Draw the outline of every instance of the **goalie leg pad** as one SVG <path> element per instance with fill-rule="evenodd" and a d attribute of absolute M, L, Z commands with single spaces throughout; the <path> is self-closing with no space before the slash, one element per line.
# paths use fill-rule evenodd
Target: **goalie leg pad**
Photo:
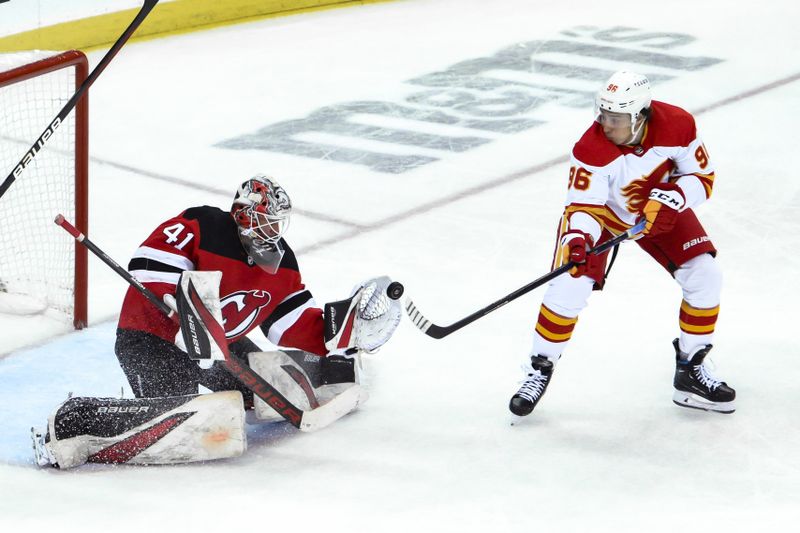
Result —
<path fill-rule="evenodd" d="M 211 394 L 156 398 L 128 399 L 78 397 L 67 399 L 48 419 L 48 430 L 43 443 L 53 467 L 70 468 L 86 463 L 170 464 L 209 460 L 240 456 L 247 448 L 241 392 L 225 391 Z"/>
<path fill-rule="evenodd" d="M 354 358 L 336 357 L 329 356 L 325 358 L 299 350 L 286 350 L 288 351 L 254 352 L 249 354 L 249 362 L 252 369 L 269 382 L 291 402 L 304 411 L 311 411 L 325 404 L 335 397 L 356 386 L 361 397 L 358 403 L 364 403 L 368 397 L 366 391 L 360 388 L 358 366 Z M 262 421 L 283 421 L 282 417 L 263 400 L 256 398 L 254 407 L 256 419 Z"/>

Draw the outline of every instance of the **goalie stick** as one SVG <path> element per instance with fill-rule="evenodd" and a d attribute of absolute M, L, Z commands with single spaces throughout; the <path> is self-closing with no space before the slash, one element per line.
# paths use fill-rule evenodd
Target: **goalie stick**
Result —
<path fill-rule="evenodd" d="M 216 343 L 220 348 L 224 357 L 223 366 L 245 386 L 293 425 L 302 431 L 309 432 L 323 428 L 354 409 L 360 401 L 360 388 L 356 386 L 350 388 L 321 406 L 309 411 L 302 410 L 285 398 L 277 389 L 244 363 L 231 357 L 222 327 L 212 319 L 209 330 Z M 60 213 L 53 221 L 65 230 L 78 242 L 86 247 L 145 297 L 160 310 L 175 321 L 179 320 L 175 311 L 144 286 L 63 217 Z M 196 294 L 190 290 L 190 298 L 195 298 Z M 202 302 L 195 302 L 198 308 L 203 307 Z"/>
<path fill-rule="evenodd" d="M 145 0 L 143 6 L 131 23 L 88 76 L 77 90 L 30 148 L 19 162 L 0 185 L 0 196 L 1 198 L 13 183 L 31 163 L 69 114 L 83 95 L 91 86 L 156 5 L 159 0 Z"/>
<path fill-rule="evenodd" d="M 571 261 L 533 281 L 474 313 L 462 319 L 447 326 L 441 326 L 434 324 L 424 317 L 410 298 L 406 302 L 406 311 L 415 326 L 427 335 L 436 339 L 440 339 L 462 328 L 527 293 L 535 289 L 572 269 L 578 264 Z M 646 221 L 642 220 L 625 232 L 589 250 L 588 254 L 600 254 L 641 232 L 644 228 Z"/>

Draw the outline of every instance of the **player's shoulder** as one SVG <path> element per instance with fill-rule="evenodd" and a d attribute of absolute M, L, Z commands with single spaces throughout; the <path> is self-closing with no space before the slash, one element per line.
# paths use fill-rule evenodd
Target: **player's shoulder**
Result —
<path fill-rule="evenodd" d="M 602 167 L 606 166 L 622 155 L 620 149 L 605 137 L 601 125 L 595 121 L 586 131 L 573 148 L 573 157 L 583 164 L 595 167 Z"/>
<path fill-rule="evenodd" d="M 184 218 L 188 220 L 195 220 L 202 224 L 213 224 L 226 225 L 230 222 L 232 224 L 234 223 L 230 213 L 217 207 L 204 205 L 202 206 L 190 207 L 183 211 L 181 215 Z"/>
<path fill-rule="evenodd" d="M 687 111 L 677 106 L 654 100 L 651 104 L 651 112 L 649 129 L 655 137 L 652 141 L 653 145 L 670 146 L 686 146 L 696 138 L 696 127 L 694 117 Z"/>
<path fill-rule="evenodd" d="M 239 239 L 235 222 L 229 212 L 223 210 L 216 207 L 203 205 L 203 206 L 191 207 L 182 212 L 181 217 L 185 220 L 194 222 L 199 235 L 195 236 L 199 239 L 200 249 L 222 256 L 244 261 L 245 255 Z"/>
<path fill-rule="evenodd" d="M 190 221 L 196 221 L 200 235 L 199 245 L 201 249 L 222 256 L 242 261 L 247 262 L 247 255 L 241 243 L 235 221 L 229 212 L 213 206 L 199 206 L 186 209 L 180 216 L 184 219 Z M 280 244 L 284 252 L 279 268 L 300 272 L 296 255 L 285 239 L 281 239 Z"/>

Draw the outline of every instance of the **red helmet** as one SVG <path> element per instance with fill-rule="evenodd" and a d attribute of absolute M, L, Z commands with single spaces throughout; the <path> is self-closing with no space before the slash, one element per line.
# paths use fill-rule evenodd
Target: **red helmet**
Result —
<path fill-rule="evenodd" d="M 237 190 L 231 210 L 232 215 L 240 230 L 240 234 L 245 237 L 264 242 L 259 244 L 274 244 L 278 242 L 288 226 L 291 210 L 291 202 L 288 195 L 275 179 L 264 175 L 256 175 L 243 183 Z"/>

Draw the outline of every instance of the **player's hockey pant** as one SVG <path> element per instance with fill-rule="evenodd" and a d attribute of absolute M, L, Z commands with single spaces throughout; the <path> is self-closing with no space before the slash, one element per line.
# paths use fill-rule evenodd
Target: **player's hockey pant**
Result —
<path fill-rule="evenodd" d="M 253 394 L 218 363 L 208 369 L 202 369 L 183 351 L 173 344 L 149 333 L 126 329 L 118 329 L 115 350 L 116 355 L 136 398 L 148 398 L 197 394 L 199 384 L 213 391 L 238 390 L 243 394 L 246 408 L 253 406 Z M 258 346 L 246 337 L 229 345 L 231 355 L 247 362 L 247 353 L 260 351 Z"/>
<path fill-rule="evenodd" d="M 714 256 L 717 252 L 693 212 L 689 210 L 682 213 L 673 231 L 657 238 L 642 238 L 636 242 L 672 275 L 684 292 L 679 315 L 680 337 L 680 349 L 686 353 L 693 353 L 698 348 L 711 342 L 719 309 L 722 275 Z M 587 306 L 589 296 L 596 286 L 594 280 L 586 276 L 575 278 L 568 275 L 562 275 L 551 282 L 544 296 L 534 335 L 532 354 L 546 356 L 554 361 L 558 359 L 569 341 L 577 322 L 578 315 Z"/>

